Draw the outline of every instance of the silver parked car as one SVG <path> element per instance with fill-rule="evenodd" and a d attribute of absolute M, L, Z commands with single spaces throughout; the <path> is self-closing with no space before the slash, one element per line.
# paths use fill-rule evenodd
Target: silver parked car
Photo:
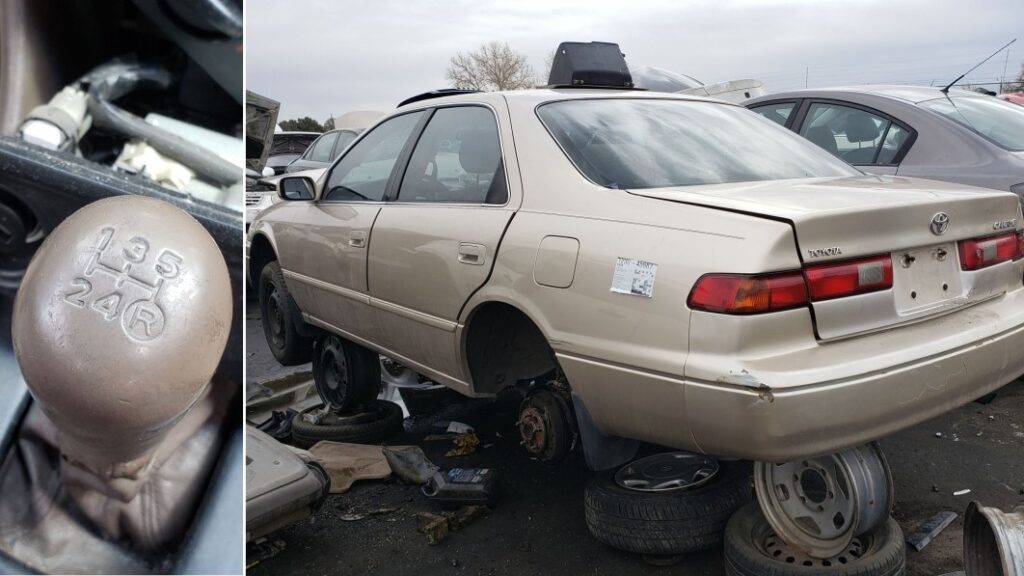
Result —
<path fill-rule="evenodd" d="M 796 132 L 849 163 L 871 173 L 922 177 L 1015 192 L 1024 199 L 1024 108 L 986 95 L 955 89 L 946 94 L 938 88 L 905 86 L 862 86 L 856 87 L 792 91 L 755 98 L 743 103 L 750 109 Z"/>

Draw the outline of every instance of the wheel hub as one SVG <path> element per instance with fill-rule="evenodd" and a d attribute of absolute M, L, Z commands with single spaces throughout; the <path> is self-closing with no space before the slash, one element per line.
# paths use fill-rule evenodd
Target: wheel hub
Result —
<path fill-rule="evenodd" d="M 530 453 L 535 455 L 543 453 L 547 445 L 547 427 L 544 416 L 539 409 L 531 406 L 524 409 L 521 413 L 517 424 L 519 430 L 522 446 Z"/>
<path fill-rule="evenodd" d="M 550 383 L 532 390 L 521 403 L 517 426 L 521 444 L 531 456 L 542 462 L 550 464 L 562 461 L 574 447 L 577 435 L 576 424 L 565 391 L 557 389 L 557 383 Z"/>
<path fill-rule="evenodd" d="M 268 316 L 267 321 L 269 325 L 272 342 L 278 349 L 284 345 L 284 317 L 280 305 L 278 291 L 271 286 L 267 299 Z"/>
<path fill-rule="evenodd" d="M 865 534 L 887 520 L 894 500 L 891 475 L 880 448 L 874 443 L 830 455 L 777 464 L 755 462 L 755 485 L 761 510 L 780 541 L 812 558 L 830 558 L 849 549 L 856 536 Z"/>
<path fill-rule="evenodd" d="M 651 456 L 637 460 L 621 468 L 615 475 L 615 482 L 620 486 L 627 489 L 645 492 L 656 492 L 691 489 L 698 487 L 712 480 L 720 468 L 718 461 L 712 458 L 687 452 L 671 452 Z"/>
<path fill-rule="evenodd" d="M 333 410 L 345 405 L 346 396 L 349 392 L 348 383 L 349 373 L 347 359 L 340 340 L 331 334 L 323 344 L 319 357 L 319 363 L 322 374 L 322 386 L 318 386 L 318 391 L 325 403 Z"/>

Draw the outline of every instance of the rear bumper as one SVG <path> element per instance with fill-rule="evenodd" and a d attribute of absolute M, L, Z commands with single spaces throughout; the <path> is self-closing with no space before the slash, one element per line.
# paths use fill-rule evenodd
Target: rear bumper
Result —
<path fill-rule="evenodd" d="M 652 373 L 559 353 L 559 359 L 575 392 L 583 400 L 597 425 L 606 433 L 720 456 L 778 462 L 834 452 L 889 435 L 965 404 L 999 388 L 1024 374 L 1024 289 L 1000 298 L 938 319 L 874 335 L 746 359 L 732 355 L 719 357 L 691 352 L 686 378 Z M 699 364 L 710 375 L 713 367 L 722 378 L 695 378 L 690 368 Z"/>
<path fill-rule="evenodd" d="M 708 453 L 777 462 L 832 452 L 880 438 L 944 413 L 994 391 L 1024 374 L 1024 324 L 1013 329 L 924 360 L 867 374 L 860 377 L 792 389 L 774 390 L 754 390 L 691 382 L 687 383 L 687 402 L 691 433 L 698 448 Z"/>

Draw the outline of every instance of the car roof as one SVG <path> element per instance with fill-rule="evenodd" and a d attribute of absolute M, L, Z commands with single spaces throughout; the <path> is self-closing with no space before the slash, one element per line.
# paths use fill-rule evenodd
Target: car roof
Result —
<path fill-rule="evenodd" d="M 692 95 L 634 90 L 590 88 L 539 88 L 535 89 L 471 93 L 437 97 L 415 102 L 399 108 L 404 111 L 427 108 L 452 103 L 486 103 L 506 99 L 509 103 L 536 104 L 550 101 L 580 99 L 646 99 L 700 101 L 730 105 L 734 104 L 722 100 Z"/>
<path fill-rule="evenodd" d="M 749 102 L 760 102 L 779 99 L 796 97 L 803 98 L 822 98 L 835 97 L 839 95 L 866 94 L 896 99 L 916 104 L 925 101 L 944 97 L 940 87 L 901 85 L 859 85 L 789 91 L 770 94 L 753 99 Z M 952 88 L 949 93 L 950 96 L 958 97 L 985 98 L 989 96 L 962 89 Z"/>
<path fill-rule="evenodd" d="M 314 136 L 318 136 L 322 134 L 320 132 L 304 131 L 283 131 L 273 134 L 276 136 L 296 136 L 301 135 Z"/>

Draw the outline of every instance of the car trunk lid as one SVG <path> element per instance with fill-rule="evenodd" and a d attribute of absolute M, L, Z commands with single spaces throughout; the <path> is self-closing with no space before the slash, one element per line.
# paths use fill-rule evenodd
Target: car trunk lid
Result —
<path fill-rule="evenodd" d="M 896 177 L 864 176 L 838 179 L 810 179 L 700 186 L 629 190 L 632 194 L 738 212 L 787 222 L 792 226 L 801 261 L 807 271 L 823 264 L 880 256 L 892 257 L 892 289 L 812 302 L 818 334 L 821 339 L 841 338 L 919 320 L 949 312 L 999 295 L 1022 282 L 1015 265 L 1009 262 L 974 271 L 963 271 L 958 252 L 959 241 L 992 237 L 1021 229 L 1020 207 L 1015 195 L 939 182 Z M 746 273 L 759 271 L 721 271 Z"/>

